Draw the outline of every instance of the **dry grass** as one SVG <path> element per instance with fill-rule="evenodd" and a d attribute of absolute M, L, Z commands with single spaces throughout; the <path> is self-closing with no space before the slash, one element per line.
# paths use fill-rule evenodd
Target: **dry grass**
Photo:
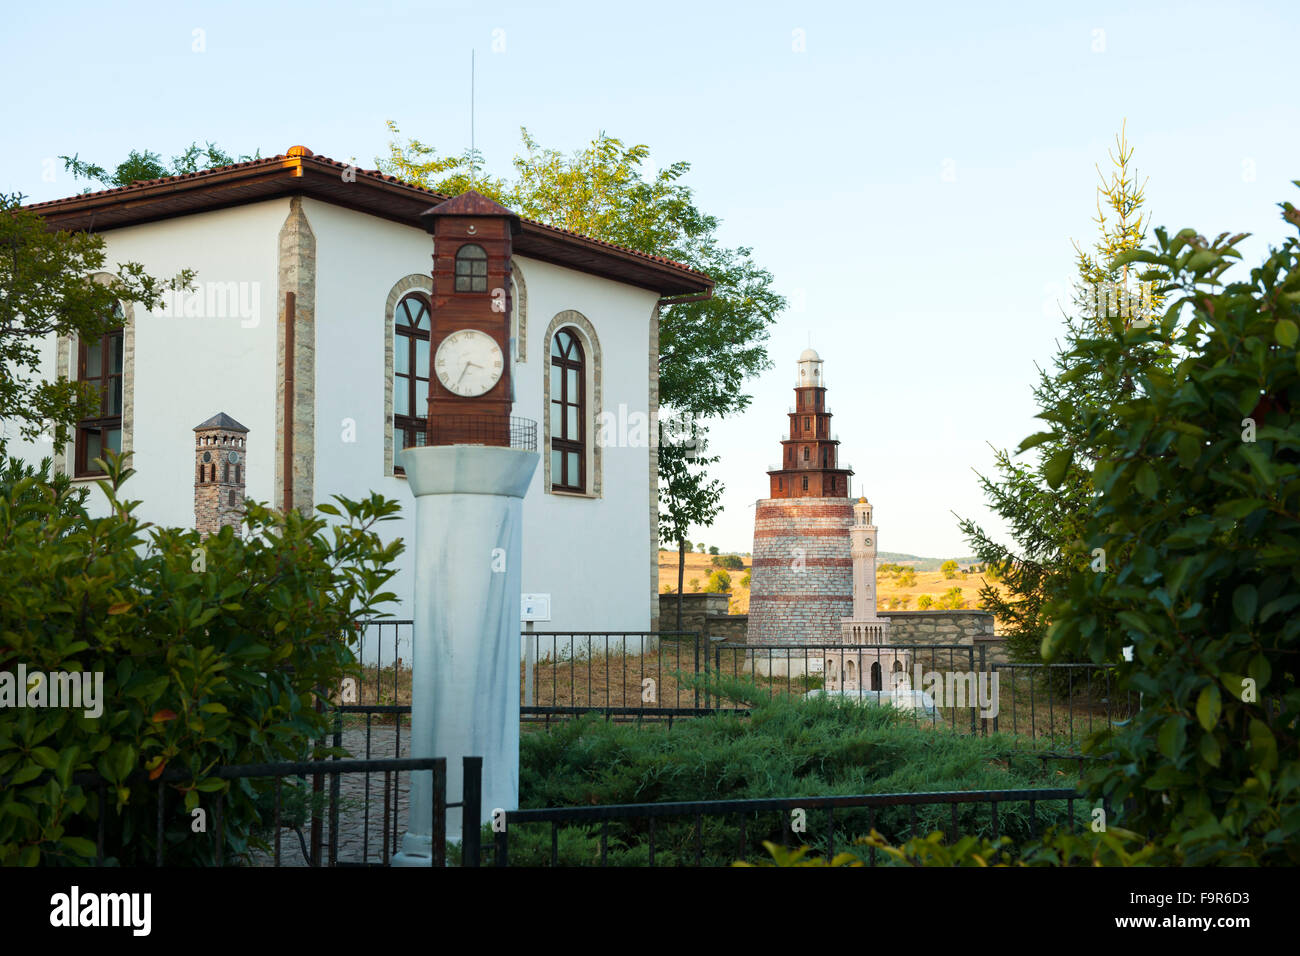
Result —
<path fill-rule="evenodd" d="M 927 594 L 935 600 L 953 587 L 960 588 L 967 607 L 975 608 L 986 577 L 980 574 L 958 574 L 951 580 L 938 571 L 916 571 L 914 584 L 905 587 L 900 583 L 898 575 L 877 572 L 878 610 L 916 610 L 920 596 Z M 695 591 L 692 580 L 697 581 L 700 591 L 706 586 L 710 575 L 716 568 L 712 565 L 713 555 L 695 553 L 686 554 L 683 583 L 686 593 Z M 741 556 L 745 570 L 728 570 L 731 580 L 729 614 L 748 614 L 750 591 L 741 585 L 742 577 L 751 567 L 752 558 Z M 659 579 L 661 594 L 676 589 L 678 574 L 678 553 L 661 549 L 659 553 Z M 1006 593 L 1002 585 L 998 583 L 993 586 Z"/>

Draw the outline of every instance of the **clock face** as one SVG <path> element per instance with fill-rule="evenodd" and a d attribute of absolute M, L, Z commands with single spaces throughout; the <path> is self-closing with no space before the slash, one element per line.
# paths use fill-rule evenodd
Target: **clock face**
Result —
<path fill-rule="evenodd" d="M 494 338 L 479 330 L 462 329 L 452 333 L 439 344 L 434 361 L 434 370 L 438 379 L 446 389 L 459 396 L 472 397 L 484 395 L 496 385 L 503 373 L 503 354 Z"/>
<path fill-rule="evenodd" d="M 868 545 L 868 546 L 872 544 L 872 540 L 870 537 L 866 537 L 868 538 L 865 538 L 865 544 Z"/>
<path fill-rule="evenodd" d="M 236 464 L 239 460 L 239 454 L 235 451 L 232 450 L 227 453 L 227 461 L 232 464 Z"/>

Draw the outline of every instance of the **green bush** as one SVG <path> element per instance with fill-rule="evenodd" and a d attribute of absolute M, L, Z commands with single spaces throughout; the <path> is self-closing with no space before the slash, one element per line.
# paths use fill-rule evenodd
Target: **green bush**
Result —
<path fill-rule="evenodd" d="M 750 706 L 751 718 L 723 714 L 675 722 L 672 728 L 613 724 L 594 716 L 556 726 L 550 732 L 525 735 L 521 742 L 521 806 L 528 808 L 650 802 L 1031 787 L 1045 785 L 1034 760 L 1009 769 L 1000 758 L 1014 743 L 1007 736 L 974 737 L 918 727 L 907 714 L 835 699 L 767 698 L 767 691 L 742 681 L 716 681 L 711 690 Z M 694 861 L 694 819 L 662 818 L 655 824 L 656 865 Z M 726 866 L 737 856 L 738 817 L 704 819 L 705 862 Z M 550 825 L 511 828 L 511 861 L 539 864 L 550 860 Z M 644 819 L 609 825 L 609 850 L 629 865 L 645 853 L 649 834 Z M 561 830 L 561 861 L 581 866 L 599 858 L 599 826 Z M 782 842 L 790 835 L 787 816 L 771 812 L 746 821 L 749 851 L 761 856 L 763 839 Z M 838 846 L 871 832 L 870 814 L 864 810 L 836 810 Z M 1032 834 L 1027 804 L 999 806 L 1000 831 L 1023 840 Z M 877 809 L 874 827 L 894 839 L 911 833 L 907 807 Z M 991 821 L 987 806 L 958 805 L 958 821 L 964 832 L 991 837 Z M 917 807 L 918 825 L 923 833 L 951 825 L 951 806 Z M 798 838 L 820 847 L 825 843 L 824 814 L 808 813 L 808 832 Z M 1064 805 L 1038 805 L 1039 827 L 1049 815 L 1063 816 Z M 1060 786 L 1071 777 L 1055 775 L 1050 785 Z M 1083 821 L 1084 807 L 1075 806 Z"/>
<path fill-rule="evenodd" d="M 744 570 L 744 562 L 738 555 L 728 555 L 714 556 L 711 562 L 713 566 L 729 570 Z"/>
<path fill-rule="evenodd" d="M 718 569 L 711 573 L 704 588 L 704 592 L 715 593 L 724 593 L 729 591 L 731 586 L 731 579 L 729 574 L 724 570 Z"/>
<path fill-rule="evenodd" d="M 1076 569 L 1052 596 L 1052 625 L 1041 645 L 1049 660 L 1072 654 L 1117 668 L 1119 692 L 1140 692 L 1143 708 L 1110 737 L 1091 740 L 1090 749 L 1107 757 L 1087 778 L 1092 792 L 1117 806 L 1128 803 L 1124 826 L 1152 835 L 1182 863 L 1300 864 L 1300 691 L 1296 683 L 1300 632 L 1300 403 L 1300 241 L 1292 234 L 1246 277 L 1229 283 L 1223 273 L 1240 255 L 1226 234 L 1210 242 L 1188 228 L 1171 237 L 1159 229 L 1154 247 L 1120 258 L 1153 267 L 1142 275 L 1170 305 L 1152 326 L 1126 330 L 1115 319 L 1107 333 L 1078 342 L 1074 360 L 1081 369 L 1103 369 L 1121 388 L 1123 400 L 1043 415 L 1063 434 L 1062 416 L 1080 414 L 1098 499 L 1070 553 Z M 1300 228 L 1300 210 L 1284 202 L 1284 219 Z M 1058 481 L 1069 465 L 1069 446 L 1053 468 Z"/>
<path fill-rule="evenodd" d="M 260 794 L 270 781 L 242 781 L 231 786 L 210 776 L 216 766 L 307 759 L 327 720 L 312 704 L 355 669 L 349 641 L 355 621 L 394 596 L 382 591 L 403 543 L 383 544 L 373 526 L 396 515 L 398 505 L 379 496 L 317 507 L 339 522 L 292 512 L 285 516 L 249 501 L 242 539 L 227 528 L 201 542 L 195 531 L 152 527 L 134 516 L 139 502 L 119 499 L 119 489 L 132 472 L 116 457 L 104 463 L 107 516 L 93 518 L 65 479 L 49 479 L 47 461 L 37 470 L 12 461 L 0 479 L 0 577 L 0 677 L 11 681 L 20 663 L 30 672 L 102 674 L 102 715 L 66 707 L 5 708 L 0 726 L 0 845 L 0 865 L 84 864 L 94 857 L 97 819 L 105 813 L 106 851 L 123 866 L 153 861 L 158 787 L 148 781 L 168 769 L 182 769 L 190 779 L 166 786 L 170 803 L 165 852 L 169 865 L 210 864 L 215 858 L 215 825 L 205 835 L 191 832 L 190 811 L 201 806 L 211 811 L 215 795 L 223 791 L 227 859 L 248 852 Z M 96 771 L 109 781 L 107 808 L 70 778 L 78 771 Z"/>

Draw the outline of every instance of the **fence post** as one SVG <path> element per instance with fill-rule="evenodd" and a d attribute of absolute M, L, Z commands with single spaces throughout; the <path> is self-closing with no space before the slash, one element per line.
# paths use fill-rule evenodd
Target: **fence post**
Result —
<path fill-rule="evenodd" d="M 330 829 L 329 852 L 329 867 L 337 866 L 338 849 L 339 809 L 341 783 L 340 775 L 336 773 L 331 776 L 329 823 Z M 342 712 L 339 708 L 334 710 L 335 718 L 333 740 L 333 747 L 342 748 Z M 337 753 L 332 759 L 336 761 L 340 759 Z"/>
<path fill-rule="evenodd" d="M 324 777 L 320 774 L 312 774 L 312 787 L 310 829 L 310 866 L 319 867 L 321 863 L 323 832 L 323 822 L 321 818 L 319 800 L 324 791 Z M 315 710 L 319 713 L 324 713 L 324 703 L 318 695 L 315 704 Z M 318 745 L 323 746 L 326 738 L 323 733 L 317 741 Z"/>
<path fill-rule="evenodd" d="M 503 828 L 495 832 L 494 842 L 495 844 L 494 865 L 498 867 L 508 867 L 508 812 L 506 819 L 503 823 Z"/>
<path fill-rule="evenodd" d="M 973 736 L 978 734 L 978 720 L 979 700 L 978 685 L 979 675 L 975 670 L 975 657 L 974 648 L 973 646 L 968 649 L 968 654 L 969 668 L 974 678 L 972 689 L 975 695 L 975 700 L 971 702 L 971 733 Z"/>
<path fill-rule="evenodd" d="M 696 632 L 694 644 L 694 675 L 696 679 L 694 689 L 694 708 L 698 710 L 700 705 L 698 679 L 700 672 L 700 643 L 701 636 L 700 632 Z"/>
<path fill-rule="evenodd" d="M 436 758 L 433 770 L 433 817 L 431 833 L 432 841 L 432 865 L 436 868 L 446 868 L 446 757 Z"/>
<path fill-rule="evenodd" d="M 462 836 L 462 867 L 480 867 L 481 777 L 483 760 L 482 756 L 463 756 Z"/>
<path fill-rule="evenodd" d="M 990 690 L 990 696 L 993 692 L 993 686 L 991 678 L 991 672 L 987 671 L 986 648 L 982 643 L 979 647 L 979 668 L 978 679 L 986 680 Z M 981 736 L 988 736 L 988 717 L 981 717 Z"/>

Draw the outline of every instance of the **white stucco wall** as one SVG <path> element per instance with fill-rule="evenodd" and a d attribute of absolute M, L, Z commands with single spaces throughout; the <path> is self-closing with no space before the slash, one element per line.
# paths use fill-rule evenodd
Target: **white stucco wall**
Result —
<path fill-rule="evenodd" d="M 255 317 L 176 317 L 136 310 L 134 397 L 134 476 L 126 487 L 127 497 L 143 500 L 140 516 L 159 525 L 193 526 L 193 427 L 218 412 L 227 413 L 250 429 L 246 454 L 248 498 L 279 504 L 274 482 L 279 232 L 289 212 L 289 200 L 280 199 L 105 232 L 109 266 L 134 259 L 155 276 L 168 276 L 185 267 L 198 270 L 197 282 L 245 283 L 261 310 Z M 408 546 L 391 587 L 403 601 L 392 613 L 409 619 L 413 576 L 414 500 L 403 477 L 385 475 L 385 304 L 394 284 L 407 275 L 429 273 L 433 242 L 424 231 L 306 198 L 302 206 L 316 238 L 315 439 L 314 490 L 318 504 L 337 494 L 359 499 L 374 491 L 402 502 L 403 517 L 383 527 L 385 537 L 405 537 Z M 540 464 L 523 504 L 523 590 L 552 594 L 553 620 L 538 630 L 639 631 L 650 627 L 648 446 L 602 448 L 600 497 L 557 495 L 547 491 Z M 602 408 L 612 414 L 647 415 L 649 403 L 649 329 L 656 293 L 518 256 L 514 262 L 527 283 L 526 362 L 516 365 L 516 415 L 537 421 L 541 454 L 544 376 L 549 368 L 548 326 L 558 313 L 574 309 L 587 319 L 599 339 Z M 12 440 L 10 451 L 34 461 L 53 452 L 50 443 L 25 444 Z M 53 375 L 57 345 L 52 337 L 44 346 L 42 374 Z M 102 514 L 102 496 L 94 490 L 92 500 Z"/>
<path fill-rule="evenodd" d="M 114 272 L 120 262 L 139 261 L 153 277 L 167 278 L 186 268 L 195 269 L 206 312 L 208 283 L 241 283 L 246 303 L 257 305 L 257 314 L 243 318 L 228 304 L 225 317 L 170 315 L 161 310 L 149 313 L 135 305 L 135 357 L 132 465 L 137 472 L 122 489 L 124 497 L 142 500 L 141 517 L 159 525 L 192 527 L 194 519 L 194 427 L 218 412 L 225 412 L 250 429 L 247 457 L 247 496 L 266 501 L 272 497 L 275 411 L 277 236 L 288 209 L 288 200 L 256 204 L 103 232 L 107 259 L 104 271 Z M 11 443 L 10 453 L 34 460 L 54 454 L 51 442 Z M 53 376 L 58 343 L 50 336 L 43 346 L 42 374 Z M 92 478 L 82 480 L 92 488 L 90 503 L 93 513 L 104 513 L 103 499 Z"/>
<path fill-rule="evenodd" d="M 432 240 L 421 230 L 307 199 L 303 206 L 316 238 L 316 498 L 319 503 L 334 493 L 356 498 L 375 490 L 402 503 L 404 517 L 385 526 L 385 537 L 405 537 L 408 545 L 391 588 L 405 601 L 397 616 L 408 617 L 413 574 L 413 499 L 403 477 L 384 475 L 384 418 L 385 304 L 394 284 L 407 275 L 427 273 L 431 269 Z M 602 456 L 602 495 L 596 498 L 552 494 L 545 490 L 544 469 L 539 465 L 523 505 L 523 590 L 552 594 L 552 622 L 537 625 L 539 630 L 645 630 L 650 626 L 651 598 L 644 573 L 649 560 L 648 447 L 605 447 Z M 594 327 L 601 347 L 603 408 L 616 414 L 620 404 L 645 416 L 649 405 L 648 348 L 650 320 L 657 296 L 651 292 L 517 256 L 514 265 L 527 282 L 526 361 L 516 365 L 516 415 L 538 421 L 539 447 L 542 439 L 544 373 L 550 366 L 546 330 L 556 313 L 578 310 Z M 344 441 L 347 418 L 355 421 L 355 441 Z"/>

